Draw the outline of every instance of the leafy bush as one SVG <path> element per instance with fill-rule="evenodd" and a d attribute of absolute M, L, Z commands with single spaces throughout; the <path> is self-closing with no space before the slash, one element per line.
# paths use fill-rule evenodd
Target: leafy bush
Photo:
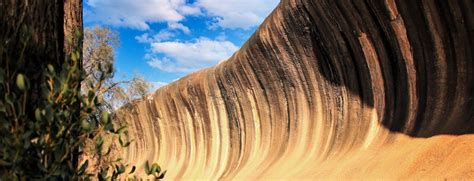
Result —
<path fill-rule="evenodd" d="M 121 139 L 127 126 L 114 125 L 111 120 L 109 112 L 98 109 L 103 103 L 95 92 L 101 88 L 108 75 L 112 73 L 110 69 L 101 73 L 97 82 L 91 85 L 89 90 L 81 92 L 81 82 L 84 78 L 85 74 L 81 67 L 81 57 L 80 52 L 74 52 L 66 58 L 61 66 L 50 64 L 38 64 L 32 75 L 31 70 L 26 70 L 24 62 L 30 61 L 24 59 L 22 55 L 28 52 L 21 52 L 19 60 L 12 57 L 10 52 L 5 51 L 8 43 L 1 41 L 0 46 L 0 165 L 0 180 L 28 180 L 32 179 L 51 180 L 81 180 L 96 177 L 100 180 L 116 179 L 123 173 L 131 173 L 135 172 L 135 166 L 128 170 L 126 165 L 119 159 L 111 159 L 111 153 L 114 142 L 118 141 L 119 145 L 125 147 L 129 145 L 130 141 Z M 98 174 L 90 171 L 90 160 L 101 163 Z M 152 169 L 145 172 L 161 177 L 165 176 L 153 163 Z M 82 156 L 92 152 L 93 157 L 80 162 Z M 109 140 L 110 144 L 106 144 L 107 138 L 113 138 Z"/>

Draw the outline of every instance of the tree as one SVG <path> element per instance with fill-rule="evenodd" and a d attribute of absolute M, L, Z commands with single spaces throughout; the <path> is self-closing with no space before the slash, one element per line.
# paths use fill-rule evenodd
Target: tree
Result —
<path fill-rule="evenodd" d="M 128 91 L 128 96 L 133 99 L 143 98 L 146 96 L 150 89 L 151 85 L 144 77 L 138 74 L 136 74 L 130 82 L 129 84 Z"/>
<path fill-rule="evenodd" d="M 92 28 L 86 28 L 84 32 L 83 55 L 83 67 L 86 73 L 86 75 L 83 86 L 87 88 L 91 87 L 88 85 L 98 82 L 100 76 L 103 76 L 103 71 L 108 71 L 113 72 L 114 56 L 114 50 L 119 44 L 119 38 L 117 33 L 107 28 L 101 27 L 96 27 Z M 105 82 L 110 84 L 113 74 L 109 74 L 106 78 L 107 82 Z"/>
<path fill-rule="evenodd" d="M 113 66 L 115 61 L 114 56 L 115 49 L 119 44 L 119 38 L 117 33 L 108 28 L 98 27 L 86 28 L 84 32 L 83 55 L 83 67 L 86 75 L 82 85 L 83 91 L 91 88 L 91 86 L 99 82 L 100 78 L 104 78 L 103 86 L 101 88 L 98 92 L 100 99 L 105 102 L 100 109 L 112 111 L 113 109 L 109 101 L 105 101 L 116 89 L 115 87 L 119 86 L 120 82 L 113 82 L 114 68 Z M 108 72 L 108 75 L 103 73 Z"/>
<path fill-rule="evenodd" d="M 139 74 L 135 74 L 133 78 L 129 81 L 125 81 L 121 82 L 121 85 L 112 87 L 107 94 L 106 101 L 108 105 L 114 109 L 116 109 L 122 106 L 131 102 L 132 100 L 137 99 L 143 98 L 148 94 L 151 87 L 151 83 L 144 78 L 144 77 Z"/>
<path fill-rule="evenodd" d="M 120 40 L 119 39 L 118 33 L 108 28 L 96 26 L 92 28 L 86 28 L 84 31 L 83 56 L 83 67 L 86 74 L 85 79 L 82 84 L 83 91 L 91 88 L 94 84 L 98 83 L 101 77 L 105 78 L 101 89 L 97 93 L 103 102 L 101 110 L 113 111 L 117 108 L 122 106 L 134 99 L 143 98 L 149 91 L 151 85 L 144 77 L 139 74 L 135 74 L 131 80 L 119 81 L 114 81 L 115 50 L 119 45 Z M 104 74 L 104 72 L 111 72 L 108 74 Z"/>

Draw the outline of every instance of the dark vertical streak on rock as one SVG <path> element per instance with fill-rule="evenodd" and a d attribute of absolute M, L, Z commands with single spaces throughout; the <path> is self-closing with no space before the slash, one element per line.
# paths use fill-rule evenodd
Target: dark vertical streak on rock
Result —
<path fill-rule="evenodd" d="M 331 177 L 332 172 L 350 175 L 372 173 L 380 166 L 393 168 L 400 164 L 410 167 L 393 176 L 414 174 L 412 169 L 429 176 L 437 174 L 438 164 L 429 164 L 429 160 L 450 159 L 456 153 L 470 151 L 461 145 L 453 145 L 464 149 L 436 150 L 441 144 L 435 141 L 416 142 L 428 149 L 422 154 L 415 147 L 399 148 L 393 145 L 407 144 L 421 137 L 431 141 L 443 136 L 430 138 L 442 134 L 459 135 L 474 133 L 474 63 L 473 58 L 474 36 L 474 2 L 467 0 L 440 1 L 432 0 L 409 0 L 405 1 L 385 0 L 283 0 L 277 8 L 237 53 L 217 66 L 194 73 L 157 91 L 153 96 L 156 100 L 147 107 L 150 116 L 140 115 L 131 117 L 131 122 L 143 121 L 143 125 L 148 125 L 160 112 L 160 131 L 167 130 L 158 147 L 164 147 L 167 155 L 177 155 L 173 160 L 157 156 L 160 160 L 172 162 L 171 177 L 182 178 L 247 179 L 272 178 L 312 178 Z M 410 157 L 396 164 L 387 164 L 382 161 L 402 159 Z M 352 166 L 364 167 L 363 172 L 354 173 Z M 383 153 L 391 153 L 399 156 L 385 158 Z M 468 162 L 473 156 L 469 155 L 459 162 Z M 142 101 L 133 106 L 143 108 Z M 141 148 L 131 148 L 128 152 L 135 152 Z M 464 172 L 469 167 L 460 166 Z M 396 148 L 404 151 L 396 154 Z M 366 167 L 365 162 L 374 164 Z"/>

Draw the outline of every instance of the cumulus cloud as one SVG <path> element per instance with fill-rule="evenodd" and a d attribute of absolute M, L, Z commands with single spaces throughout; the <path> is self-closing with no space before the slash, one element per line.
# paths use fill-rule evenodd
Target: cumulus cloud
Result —
<path fill-rule="evenodd" d="M 147 34 L 149 33 L 145 33 L 139 36 L 136 36 L 135 38 L 138 42 L 142 43 L 146 43 L 152 41 L 152 38 Z"/>
<path fill-rule="evenodd" d="M 143 43 L 148 43 L 159 42 L 173 38 L 176 34 L 172 32 L 165 29 L 151 36 L 150 37 L 149 33 L 145 33 L 139 36 L 136 36 L 135 38 L 138 42 Z"/>
<path fill-rule="evenodd" d="M 183 41 L 175 38 L 182 38 L 181 33 L 191 35 L 192 24 L 186 24 L 185 17 L 194 16 L 202 16 L 210 25 L 210 27 L 220 27 L 226 29 L 248 29 L 259 25 L 264 19 L 278 4 L 279 0 L 196 0 L 192 1 L 186 0 L 85 0 L 87 7 L 85 10 L 86 21 L 108 25 L 132 28 L 140 30 L 148 30 L 141 35 L 134 38 L 139 42 L 148 44 L 150 48 L 145 56 L 150 66 L 168 72 L 191 72 L 202 68 L 211 66 L 231 56 L 239 47 L 228 41 L 224 30 L 214 39 L 205 38 L 201 37 L 190 41 Z M 167 27 L 157 32 L 150 30 L 150 23 L 165 23 Z"/>
<path fill-rule="evenodd" d="M 260 24 L 264 19 L 276 6 L 279 2 L 279 0 L 198 0 L 196 4 L 203 9 L 210 16 L 214 17 L 214 21 L 211 25 L 211 27 L 220 27 L 233 29 L 237 28 L 241 28 L 246 29 L 254 27 Z"/>
<path fill-rule="evenodd" d="M 128 27 L 143 30 L 149 29 L 149 23 L 162 22 L 178 22 L 184 19 L 186 15 L 200 14 L 200 8 L 186 3 L 186 0 L 86 0 L 86 4 L 92 8 L 86 11 L 87 20 L 91 22 L 97 22 L 110 25 Z"/>
<path fill-rule="evenodd" d="M 153 55 L 149 57 L 148 64 L 153 67 L 168 72 L 189 72 L 211 66 L 230 57 L 239 48 L 232 43 L 233 42 L 218 40 L 211 40 L 203 37 L 190 42 L 169 41 L 165 42 L 157 42 L 151 43 L 151 51 Z M 159 54 L 162 58 L 157 58 Z"/>
<path fill-rule="evenodd" d="M 116 26 L 127 27 L 142 30 L 148 30 L 150 23 L 164 22 L 168 23 L 169 27 L 173 29 L 179 29 L 186 33 L 190 33 L 189 28 L 179 23 L 189 15 L 201 15 L 204 13 L 212 19 L 211 27 L 218 27 L 234 29 L 239 28 L 247 29 L 259 25 L 263 20 L 278 4 L 279 0 L 198 0 L 193 3 L 187 3 L 186 0 L 86 0 L 87 5 L 91 8 L 85 10 L 86 21 Z"/>
<path fill-rule="evenodd" d="M 175 22 L 172 22 L 168 23 L 168 28 L 174 30 L 180 30 L 186 34 L 190 34 L 191 33 L 190 29 L 186 26 L 180 23 Z"/>
<path fill-rule="evenodd" d="M 224 41 L 227 40 L 227 36 L 226 36 L 225 32 L 220 32 L 220 33 L 216 38 L 216 40 Z"/>

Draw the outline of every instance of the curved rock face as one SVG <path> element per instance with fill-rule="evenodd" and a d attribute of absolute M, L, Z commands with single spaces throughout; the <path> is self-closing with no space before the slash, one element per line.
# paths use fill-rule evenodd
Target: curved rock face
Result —
<path fill-rule="evenodd" d="M 245 45 L 229 59 L 214 67 L 194 73 L 158 90 L 145 100 L 139 101 L 121 110 L 126 113 L 125 119 L 130 127 L 130 136 L 136 140 L 124 153 L 125 158 L 132 163 L 141 164 L 148 160 L 155 160 L 168 170 L 167 178 L 195 178 L 218 179 L 247 178 L 394 178 L 421 177 L 474 178 L 474 136 L 469 134 L 474 133 L 474 2 L 470 0 L 436 1 L 409 0 L 405 1 L 383 0 L 352 1 L 314 0 L 283 0 Z"/>

